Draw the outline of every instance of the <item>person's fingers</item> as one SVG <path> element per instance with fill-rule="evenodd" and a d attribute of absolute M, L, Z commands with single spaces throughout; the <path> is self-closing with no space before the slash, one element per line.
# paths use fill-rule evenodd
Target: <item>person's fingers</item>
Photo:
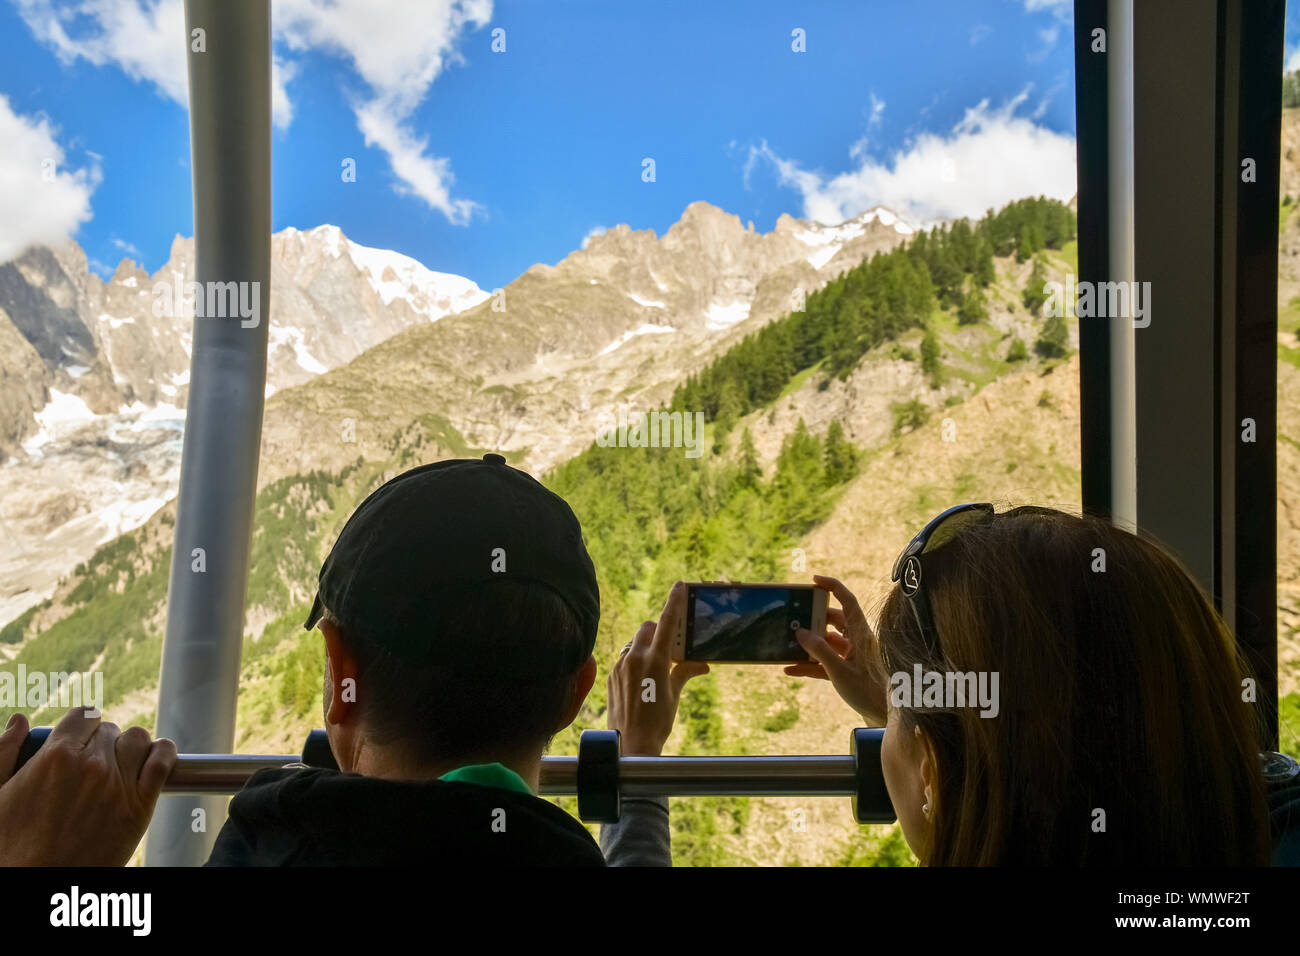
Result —
<path fill-rule="evenodd" d="M 824 636 L 828 644 L 843 658 L 848 659 L 853 656 L 853 646 L 851 641 L 845 636 L 836 631 L 828 629 Z"/>
<path fill-rule="evenodd" d="M 796 638 L 802 648 L 816 661 L 821 664 L 828 675 L 832 680 L 849 677 L 851 673 L 849 666 L 839 654 L 834 651 L 822 636 L 816 634 L 805 628 L 801 628 L 796 631 Z"/>
<path fill-rule="evenodd" d="M 679 695 L 686 682 L 695 677 L 707 674 L 710 669 L 708 663 L 696 661 L 684 661 L 677 664 L 670 673 L 670 678 L 672 690 L 675 697 Z"/>
<path fill-rule="evenodd" d="M 829 677 L 821 664 L 814 661 L 808 661 L 784 666 L 784 673 L 790 676 L 801 677 L 807 677 L 829 681 Z"/>
<path fill-rule="evenodd" d="M 0 785 L 4 784 L 15 772 L 19 752 L 30 730 L 29 722 L 24 714 L 14 713 L 10 718 L 3 733 L 0 737 Z"/>
<path fill-rule="evenodd" d="M 121 732 L 119 726 L 112 722 L 100 721 L 94 734 L 88 743 L 86 749 L 93 752 L 109 766 L 113 766 L 116 762 L 116 742 Z"/>
<path fill-rule="evenodd" d="M 102 717 L 97 710 L 94 717 L 86 715 L 92 709 L 83 706 L 70 709 L 51 732 L 46 744 L 57 743 L 68 743 L 76 749 L 83 749 L 90 743 L 102 721 Z"/>
<path fill-rule="evenodd" d="M 118 735 L 115 742 L 115 754 L 121 777 L 125 781 L 134 785 L 139 778 L 142 769 L 151 749 L 151 738 L 147 730 L 139 726 L 133 726 Z"/>
<path fill-rule="evenodd" d="M 838 631 L 828 631 L 825 636 L 827 642 L 836 653 L 847 661 L 852 661 L 856 658 L 858 653 L 851 639 Z"/>
<path fill-rule="evenodd" d="M 837 598 L 847 617 L 845 623 L 865 621 L 865 616 L 854 594 L 841 582 L 837 579 L 832 577 L 814 574 L 814 581 L 820 586 L 829 590 Z"/>
<path fill-rule="evenodd" d="M 650 649 L 655 635 L 656 623 L 652 621 L 644 621 L 638 629 L 631 642 L 630 652 L 645 652 Z M 620 654 L 620 660 L 628 655 Z"/>
<path fill-rule="evenodd" d="M 686 585 L 679 580 L 673 586 L 667 599 L 657 627 L 654 632 L 651 645 L 652 655 L 659 660 L 666 661 L 670 658 L 675 637 L 684 619 L 686 600 Z"/>
<path fill-rule="evenodd" d="M 155 802 L 166 780 L 174 768 L 177 761 L 177 749 L 175 743 L 167 738 L 160 738 L 151 745 L 138 777 L 138 792 L 148 800 Z"/>
<path fill-rule="evenodd" d="M 833 607 L 827 607 L 827 622 L 842 631 L 847 630 L 847 619 L 842 609 Z"/>

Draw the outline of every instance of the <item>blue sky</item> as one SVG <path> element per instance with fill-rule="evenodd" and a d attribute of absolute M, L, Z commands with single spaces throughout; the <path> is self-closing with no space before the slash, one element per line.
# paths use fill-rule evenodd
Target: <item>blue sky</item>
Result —
<path fill-rule="evenodd" d="M 399 250 L 436 270 L 466 275 L 486 289 L 504 285 L 534 263 L 559 261 L 593 230 L 623 222 L 663 234 L 692 200 L 707 200 L 768 231 L 782 213 L 837 222 L 879 202 L 919 219 L 971 214 L 1024 194 L 1073 194 L 1073 79 L 1068 2 L 1057 0 L 874 0 L 866 2 L 531 0 L 366 0 L 277 0 L 274 6 L 277 105 L 273 147 L 273 228 L 334 223 L 357 243 Z M 128 255 L 153 272 L 165 262 L 174 235 L 193 233 L 181 0 L 0 0 L 0 141 L 15 144 L 0 156 L 0 260 L 30 242 L 74 235 L 102 275 Z M 343 183 L 340 163 L 355 158 L 358 181 Z M 40 177 L 42 160 L 55 156 L 55 181 Z M 806 32 L 806 53 L 791 50 L 796 27 Z M 645 157 L 655 159 L 655 183 L 641 179 Z M 505 53 L 490 49 L 497 28 L 505 30 Z"/>

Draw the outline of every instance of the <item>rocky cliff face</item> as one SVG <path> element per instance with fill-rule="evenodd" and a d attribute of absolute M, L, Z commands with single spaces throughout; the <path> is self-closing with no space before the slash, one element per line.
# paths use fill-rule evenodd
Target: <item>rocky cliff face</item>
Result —
<path fill-rule="evenodd" d="M 599 235 L 555 265 L 536 264 L 489 301 L 432 325 L 412 326 L 341 368 L 275 398 L 268 404 L 261 461 L 266 480 L 316 467 L 337 468 L 358 456 L 381 456 L 392 436 L 392 423 L 410 421 L 409 409 L 423 407 L 445 417 L 471 447 L 514 452 L 522 466 L 541 472 L 572 456 L 596 439 L 599 418 L 623 408 L 642 412 L 667 399 L 675 386 L 743 336 L 797 307 L 797 301 L 871 255 L 906 240 L 913 229 L 887 210 L 875 209 L 837 227 L 824 227 L 783 216 L 772 233 L 758 233 L 735 216 L 698 201 L 661 237 L 621 225 Z"/>
<path fill-rule="evenodd" d="M 41 597 L 95 546 L 139 525 L 177 492 L 193 322 L 176 303 L 194 277 L 194 240 L 176 237 L 167 263 L 152 276 L 125 258 L 107 283 L 89 271 L 83 251 L 73 242 L 57 249 L 35 247 L 0 267 L 0 465 L 5 478 L 0 496 L 0 621 L 8 620 Z M 404 328 L 437 320 L 481 302 L 486 294 L 467 278 L 435 272 L 400 254 L 358 246 L 331 225 L 304 232 L 289 228 L 273 237 L 267 392 L 292 387 L 345 362 Z"/>
<path fill-rule="evenodd" d="M 839 226 L 827 227 L 783 216 L 766 235 L 710 204 L 698 201 L 661 237 L 620 224 L 553 265 L 536 264 L 492 298 L 468 279 L 431 270 L 407 256 L 354 244 L 334 225 L 273 235 L 267 393 L 259 484 L 316 467 L 340 467 L 360 455 L 386 453 L 398 424 L 431 415 L 459 436 L 440 451 L 458 455 L 479 447 L 513 451 L 524 467 L 542 472 L 595 440 L 597 416 L 627 405 L 639 411 L 668 397 L 676 384 L 745 334 L 794 308 L 797 300 L 870 255 L 906 239 L 912 228 L 887 210 L 875 209 Z M 194 275 L 194 241 L 176 237 L 167 264 L 152 275 L 125 259 L 107 284 L 89 271 L 80 247 L 33 248 L 0 270 L 0 454 L 7 482 L 0 489 L 0 624 L 42 598 L 97 545 L 137 526 L 176 493 L 193 322 L 174 304 Z"/>

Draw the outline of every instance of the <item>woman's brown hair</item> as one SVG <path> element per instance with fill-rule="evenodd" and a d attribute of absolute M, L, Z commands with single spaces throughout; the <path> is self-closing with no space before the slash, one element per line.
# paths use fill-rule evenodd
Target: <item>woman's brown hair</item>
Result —
<path fill-rule="evenodd" d="M 1039 509 L 1017 509 L 960 530 L 950 542 L 923 557 L 925 597 L 931 605 L 938 648 L 926 644 L 908 599 L 897 586 L 884 600 L 878 630 L 880 675 L 888 689 L 890 674 L 924 671 L 998 673 L 999 713 L 983 718 L 979 707 L 899 707 L 902 732 L 919 726 L 934 746 L 939 774 L 932 802 L 933 836 L 921 854 L 929 865 L 1267 865 L 1269 852 L 1268 813 L 1259 759 L 1260 731 L 1254 704 L 1242 702 L 1248 668 L 1230 632 L 1192 575 L 1164 547 L 1098 519 Z"/>

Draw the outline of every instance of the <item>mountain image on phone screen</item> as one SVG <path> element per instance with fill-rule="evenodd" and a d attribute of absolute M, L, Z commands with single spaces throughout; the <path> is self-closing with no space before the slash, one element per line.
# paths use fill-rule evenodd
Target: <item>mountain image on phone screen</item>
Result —
<path fill-rule="evenodd" d="M 711 661 L 776 661 L 807 660 L 807 655 L 794 638 L 797 627 L 809 628 L 812 614 L 812 588 L 720 586 L 693 586 L 690 596 L 692 613 L 687 623 L 687 657 L 692 660 Z"/>

